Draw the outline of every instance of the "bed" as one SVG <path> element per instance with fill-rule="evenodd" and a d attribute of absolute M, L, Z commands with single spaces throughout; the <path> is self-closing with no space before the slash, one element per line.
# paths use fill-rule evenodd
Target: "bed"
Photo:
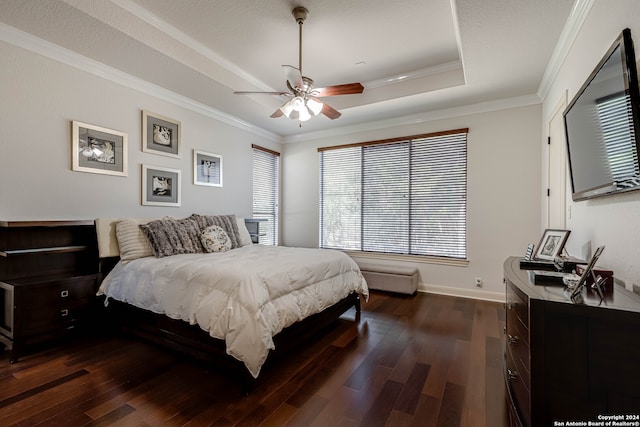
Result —
<path fill-rule="evenodd" d="M 249 388 L 258 376 L 269 354 L 290 349 L 353 307 L 359 312 L 361 296 L 368 298 L 367 284 L 356 263 L 344 253 L 332 250 L 267 246 L 252 244 L 243 220 L 234 216 L 203 216 L 195 215 L 182 219 L 131 219 L 98 218 L 96 223 L 102 280 L 98 294 L 104 296 L 107 310 L 113 320 L 128 331 L 207 361 L 230 367 L 239 374 L 244 388 Z"/>

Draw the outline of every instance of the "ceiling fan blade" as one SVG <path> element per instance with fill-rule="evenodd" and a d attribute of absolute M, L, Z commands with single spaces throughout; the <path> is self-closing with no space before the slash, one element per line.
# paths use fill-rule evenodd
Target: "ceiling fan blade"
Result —
<path fill-rule="evenodd" d="M 278 109 L 269 117 L 274 118 L 278 118 L 284 115 L 283 111 L 281 109 Z"/>
<path fill-rule="evenodd" d="M 285 74 L 287 80 L 293 88 L 302 89 L 304 88 L 304 84 L 301 73 L 299 69 L 289 65 L 282 65 L 282 68 Z"/>
<path fill-rule="evenodd" d="M 292 95 L 288 92 L 281 91 L 277 92 L 271 92 L 251 91 L 235 91 L 232 93 L 242 95 L 258 94 L 273 95 Z"/>
<path fill-rule="evenodd" d="M 313 91 L 314 96 L 322 97 L 327 96 L 332 96 L 354 94 L 359 94 L 363 92 L 364 88 L 361 83 L 351 83 L 347 84 L 337 85 L 318 88 L 314 88 Z"/>
<path fill-rule="evenodd" d="M 341 113 L 330 106 L 328 104 L 324 103 L 322 108 L 321 113 L 328 117 L 328 118 L 333 120 L 339 118 L 341 115 Z"/>

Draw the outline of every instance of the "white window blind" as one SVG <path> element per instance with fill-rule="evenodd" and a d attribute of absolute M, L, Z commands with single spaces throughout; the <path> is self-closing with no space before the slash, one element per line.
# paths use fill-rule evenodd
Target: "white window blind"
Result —
<path fill-rule="evenodd" d="M 608 163 L 611 178 L 621 186 L 625 186 L 626 182 L 636 180 L 640 173 L 636 168 L 638 154 L 636 149 L 630 97 L 624 93 L 596 101 L 598 116 L 606 153 L 603 153 L 604 160 Z"/>
<path fill-rule="evenodd" d="M 320 247 L 375 252 L 461 258 L 466 258 L 466 216 L 467 128 L 439 133 L 365 143 L 342 147 L 320 148 Z"/>
<path fill-rule="evenodd" d="M 254 145 L 253 146 L 253 218 L 267 220 L 259 223 L 259 228 L 260 234 L 259 243 L 266 245 L 278 245 L 278 228 L 279 175 L 279 153 Z"/>

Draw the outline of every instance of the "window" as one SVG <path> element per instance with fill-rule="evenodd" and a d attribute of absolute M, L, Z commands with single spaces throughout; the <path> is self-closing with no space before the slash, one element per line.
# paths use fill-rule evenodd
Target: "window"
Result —
<path fill-rule="evenodd" d="M 259 228 L 260 233 L 259 240 L 259 244 L 272 245 L 278 245 L 278 212 L 279 190 L 279 164 L 280 154 L 275 152 L 252 144 L 253 152 L 253 218 L 267 220 L 260 223 Z"/>
<path fill-rule="evenodd" d="M 458 130 L 343 146 L 320 148 L 320 246 L 326 248 L 458 258 L 466 259 L 466 221 L 467 129 Z"/>

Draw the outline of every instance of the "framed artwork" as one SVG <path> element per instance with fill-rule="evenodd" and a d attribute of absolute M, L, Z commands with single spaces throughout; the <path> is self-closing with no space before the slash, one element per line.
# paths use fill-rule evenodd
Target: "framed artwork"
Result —
<path fill-rule="evenodd" d="M 209 153 L 197 150 L 193 150 L 193 173 L 194 185 L 199 185 L 221 187 L 223 186 L 223 171 L 222 156 L 217 154 Z"/>
<path fill-rule="evenodd" d="M 180 158 L 181 132 L 181 122 L 153 113 L 142 110 L 142 151 L 150 153 Z"/>
<path fill-rule="evenodd" d="M 72 170 L 77 171 L 120 176 L 127 176 L 128 153 L 127 144 L 128 138 L 126 133 L 88 124 L 76 121 L 72 121 Z"/>
<path fill-rule="evenodd" d="M 181 206 L 181 170 L 175 169 L 146 165 L 142 164 L 142 204 L 154 206 Z"/>
<path fill-rule="evenodd" d="M 562 250 L 571 231 L 569 230 L 546 229 L 538 245 L 534 258 L 535 259 L 554 261 L 556 257 Z"/>

